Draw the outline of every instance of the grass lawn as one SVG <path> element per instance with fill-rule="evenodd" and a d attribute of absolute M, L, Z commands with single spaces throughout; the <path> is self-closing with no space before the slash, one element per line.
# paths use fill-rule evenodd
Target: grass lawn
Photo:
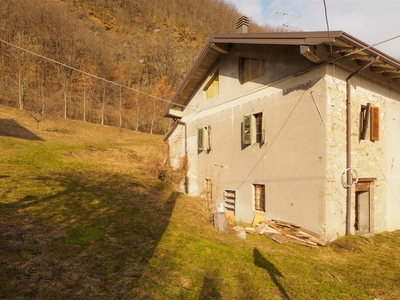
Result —
<path fill-rule="evenodd" d="M 21 111 L 0 106 L 0 299 L 375 299 L 400 299 L 400 232 L 386 233 L 369 238 L 352 236 L 340 239 L 326 247 L 308 248 L 292 244 L 279 244 L 263 236 L 248 235 L 242 240 L 232 233 L 223 234 L 216 231 L 210 222 L 202 216 L 201 200 L 179 194 L 155 176 L 155 167 L 166 158 L 166 147 L 161 137 L 126 131 L 122 133 L 116 128 L 62 119 L 42 121 L 39 131 L 35 129 L 35 122 Z"/>

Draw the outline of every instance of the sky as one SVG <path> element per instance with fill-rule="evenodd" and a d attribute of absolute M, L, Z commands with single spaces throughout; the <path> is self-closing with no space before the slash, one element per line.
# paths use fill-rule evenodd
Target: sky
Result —
<path fill-rule="evenodd" d="M 332 31 L 341 30 L 370 45 L 373 45 L 400 35 L 400 0 L 325 0 L 327 11 L 329 29 Z M 296 29 L 304 31 L 327 31 L 327 24 L 325 16 L 324 0 L 224 0 L 227 2 L 235 5 L 239 12 L 248 17 L 260 25 L 265 25 L 267 24 L 277 26 L 287 25 L 289 29 Z M 399 60 L 400 60 L 400 37 L 374 47 Z"/>

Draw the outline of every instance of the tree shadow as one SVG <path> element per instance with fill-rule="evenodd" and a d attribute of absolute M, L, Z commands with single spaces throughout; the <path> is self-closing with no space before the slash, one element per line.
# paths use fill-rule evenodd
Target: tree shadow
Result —
<path fill-rule="evenodd" d="M 6 136 L 13 137 L 30 140 L 36 140 L 43 141 L 43 139 L 24 127 L 22 126 L 14 120 L 10 119 L 0 119 L 0 136 Z"/>
<path fill-rule="evenodd" d="M 127 298 L 130 292 L 139 285 L 141 277 L 167 227 L 179 193 L 165 189 L 159 181 L 150 183 L 148 178 L 134 177 L 118 173 L 66 171 L 68 172 L 53 172 L 36 177 L 38 188 L 49 186 L 58 186 L 57 191 L 33 193 L 13 202 L 0 202 L 0 283 L 0 290 L 16 297 L 67 299 L 120 299 Z"/>
<path fill-rule="evenodd" d="M 271 279 L 279 290 L 281 294 L 281 296 L 285 299 L 290 299 L 289 295 L 288 295 L 283 287 L 280 283 L 278 279 L 278 277 L 284 277 L 280 271 L 275 267 L 273 263 L 272 263 L 263 256 L 257 248 L 254 248 L 253 252 L 254 260 L 254 264 L 259 267 L 266 270 L 268 273 Z"/>

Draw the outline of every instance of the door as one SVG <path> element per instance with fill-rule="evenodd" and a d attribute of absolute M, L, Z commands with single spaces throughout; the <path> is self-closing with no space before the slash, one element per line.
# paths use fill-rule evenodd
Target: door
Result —
<path fill-rule="evenodd" d="M 359 233 L 369 233 L 370 231 L 370 191 L 369 189 L 365 191 L 360 191 L 356 192 L 356 211 L 355 226 L 355 230 Z"/>

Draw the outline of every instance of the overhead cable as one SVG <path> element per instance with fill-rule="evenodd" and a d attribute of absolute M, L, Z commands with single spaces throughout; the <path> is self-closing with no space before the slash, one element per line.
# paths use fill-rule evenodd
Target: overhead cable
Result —
<path fill-rule="evenodd" d="M 332 56 L 332 42 L 330 36 L 330 29 L 329 27 L 328 16 L 326 2 L 327 1 L 323 0 L 324 8 L 325 12 L 325 16 L 327 28 L 328 34 L 328 38 L 330 42 L 330 53 Z"/>

